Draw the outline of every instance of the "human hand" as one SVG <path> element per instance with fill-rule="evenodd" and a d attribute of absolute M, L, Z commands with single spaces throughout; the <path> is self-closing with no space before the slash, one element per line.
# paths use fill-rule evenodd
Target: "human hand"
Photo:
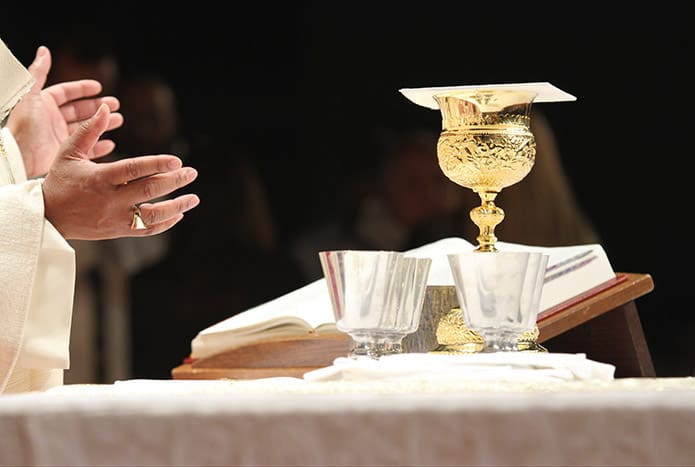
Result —
<path fill-rule="evenodd" d="M 20 147 L 27 175 L 30 178 L 46 174 L 61 143 L 85 120 L 94 114 L 99 105 L 106 104 L 111 112 L 106 130 L 110 130 L 120 127 L 123 123 L 123 115 L 114 112 L 121 106 L 117 98 L 111 96 L 97 97 L 103 88 L 97 80 L 82 80 L 59 83 L 43 89 L 51 66 L 51 55 L 48 48 L 42 46 L 38 48 L 34 60 L 28 69 L 36 81 L 31 89 L 20 101 L 12 111 L 8 119 L 7 126 Z M 89 154 L 89 158 L 99 158 L 113 151 L 115 143 L 108 139 L 104 139 L 97 142 Z"/>
<path fill-rule="evenodd" d="M 123 237 L 149 236 L 166 231 L 183 218 L 183 213 L 197 206 L 200 200 L 196 194 L 186 194 L 170 199 L 154 202 L 150 202 L 189 184 L 197 178 L 197 171 L 190 167 L 182 167 L 181 159 L 173 155 L 146 155 L 126 158 L 113 162 L 95 162 L 88 157 L 111 121 L 108 104 L 102 104 L 92 118 L 82 123 L 62 145 L 42 185 L 44 198 L 45 216 L 66 239 L 98 240 Z M 146 228 L 141 230 L 130 229 L 135 205 L 139 205 Z"/>

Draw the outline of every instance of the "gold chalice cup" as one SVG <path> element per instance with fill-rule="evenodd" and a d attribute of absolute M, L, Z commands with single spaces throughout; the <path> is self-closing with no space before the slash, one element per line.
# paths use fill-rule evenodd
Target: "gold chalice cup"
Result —
<path fill-rule="evenodd" d="M 495 204 L 495 199 L 502 189 L 520 181 L 530 172 L 535 162 L 536 144 L 534 136 L 530 129 L 530 117 L 531 105 L 537 94 L 531 91 L 512 89 L 468 89 L 438 93 L 433 96 L 439 106 L 442 116 L 442 130 L 436 147 L 440 168 L 448 178 L 459 185 L 471 189 L 480 196 L 481 204 L 470 211 L 470 217 L 479 229 L 477 251 L 494 252 L 497 239 L 494 232 L 495 228 L 504 218 L 504 211 Z"/>

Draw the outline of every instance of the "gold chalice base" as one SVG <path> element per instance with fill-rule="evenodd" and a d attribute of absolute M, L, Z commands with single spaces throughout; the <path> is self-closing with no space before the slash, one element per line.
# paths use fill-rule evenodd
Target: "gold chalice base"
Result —
<path fill-rule="evenodd" d="M 428 353 L 445 353 L 449 354 L 476 353 L 481 351 L 484 345 L 484 341 L 481 335 L 475 331 L 468 328 L 465 324 L 460 308 L 452 308 L 447 314 L 442 317 L 437 326 L 436 335 L 438 346 L 433 350 Z M 534 328 L 523 333 L 519 338 L 517 342 L 517 346 L 520 351 L 532 351 L 547 352 L 547 349 L 540 345 L 537 341 L 539 334 L 538 326 L 534 326 Z"/>

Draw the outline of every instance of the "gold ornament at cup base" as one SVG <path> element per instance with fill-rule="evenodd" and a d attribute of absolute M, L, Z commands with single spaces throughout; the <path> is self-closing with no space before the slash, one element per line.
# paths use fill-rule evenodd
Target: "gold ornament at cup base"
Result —
<path fill-rule="evenodd" d="M 441 318 L 436 330 L 436 337 L 439 345 L 429 353 L 447 353 L 451 354 L 472 353 L 477 353 L 481 351 L 484 345 L 483 337 L 474 330 L 469 329 L 466 325 L 460 308 L 452 308 L 448 313 Z M 539 336 L 539 331 L 537 325 L 533 328 L 525 332 L 519 337 L 517 345 L 519 351 L 536 351 L 545 352 L 548 350 L 536 342 Z"/>

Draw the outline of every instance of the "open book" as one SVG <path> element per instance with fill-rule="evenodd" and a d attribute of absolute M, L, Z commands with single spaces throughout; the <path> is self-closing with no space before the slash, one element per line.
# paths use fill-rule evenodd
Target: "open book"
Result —
<path fill-rule="evenodd" d="M 337 328 L 325 279 L 320 279 L 294 291 L 230 317 L 201 331 L 192 341 L 190 358 L 191 362 L 234 349 L 265 341 L 297 337 L 322 336 L 340 334 Z M 540 306 L 539 321 L 551 315 L 564 306 L 589 296 L 615 283 L 618 279 L 602 246 L 595 244 L 555 247 L 543 247 L 501 242 L 496 242 L 499 251 L 541 251 L 549 255 L 549 259 Z M 463 239 L 452 236 L 405 252 L 410 256 L 433 258 L 427 284 L 431 286 L 453 286 L 454 282 L 447 256 L 449 254 L 473 250 L 476 246 Z"/>

